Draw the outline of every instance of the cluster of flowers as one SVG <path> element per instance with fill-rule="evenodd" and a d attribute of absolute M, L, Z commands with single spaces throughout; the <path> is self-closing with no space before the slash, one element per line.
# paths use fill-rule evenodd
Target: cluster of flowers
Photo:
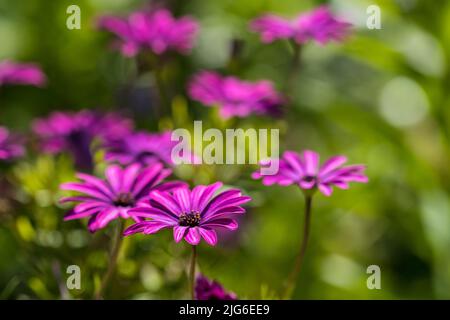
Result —
<path fill-rule="evenodd" d="M 38 137 L 41 150 L 51 153 L 69 152 L 73 155 L 77 168 L 86 171 L 93 169 L 92 148 L 104 148 L 107 167 L 103 178 L 86 173 L 78 173 L 77 178 L 81 181 L 62 184 L 61 189 L 77 192 L 72 196 L 63 198 L 61 202 L 76 202 L 75 207 L 66 214 L 65 220 L 89 218 L 88 228 L 92 233 L 100 230 L 116 219 L 131 219 L 135 222 L 124 231 L 123 235 L 127 236 L 138 233 L 153 234 L 164 229 L 172 229 L 175 242 L 179 242 L 183 239 L 192 246 L 197 246 L 203 240 L 212 247 L 218 243 L 217 229 L 238 230 L 237 217 L 246 212 L 242 205 L 252 200 L 238 189 L 223 190 L 221 181 L 191 188 L 183 181 L 167 181 L 172 172 L 171 152 L 175 142 L 170 141 L 171 132 L 153 133 L 134 131 L 132 121 L 113 113 L 105 114 L 84 110 L 76 113 L 66 112 L 55 112 L 44 118 L 35 120 L 32 126 L 33 133 Z M 193 18 L 187 17 L 177 19 L 166 9 L 134 12 L 125 18 L 106 16 L 99 19 L 99 26 L 115 34 L 118 39 L 114 44 L 126 56 L 134 56 L 144 50 L 160 55 L 170 50 L 185 54 L 191 50 L 199 25 Z M 191 98 L 208 106 L 218 106 L 222 117 L 246 117 L 252 114 L 261 115 L 279 115 L 285 98 L 276 91 L 272 82 L 267 80 L 251 82 L 209 71 L 203 71 L 193 77 L 188 86 L 188 92 Z M 257 171 L 251 176 L 255 179 L 262 179 L 264 185 L 278 184 L 282 186 L 295 185 L 308 192 L 318 190 L 327 196 L 331 195 L 333 186 L 347 190 L 349 182 L 367 182 L 363 165 L 342 166 L 346 161 L 345 156 L 334 156 L 319 166 L 319 154 L 306 150 L 302 154 L 287 150 L 280 159 L 273 159 L 262 162 L 261 167 L 272 161 L 279 161 L 279 172 L 271 176 L 262 176 Z M 323 44 L 333 40 L 341 41 L 348 33 L 350 25 L 335 18 L 327 7 L 321 7 L 290 21 L 271 15 L 265 15 L 251 22 L 250 29 L 261 34 L 262 41 L 267 43 L 279 39 L 290 39 L 299 44 L 313 40 Z M 44 75 L 35 65 L 21 65 L 3 61 L 0 65 L 0 86 L 7 84 L 26 84 L 41 86 L 47 81 Z M 23 141 L 0 126 L 0 160 L 10 160 L 24 154 Z M 198 298 L 235 299 L 235 295 L 224 291 L 218 283 L 199 276 L 195 289 Z"/>

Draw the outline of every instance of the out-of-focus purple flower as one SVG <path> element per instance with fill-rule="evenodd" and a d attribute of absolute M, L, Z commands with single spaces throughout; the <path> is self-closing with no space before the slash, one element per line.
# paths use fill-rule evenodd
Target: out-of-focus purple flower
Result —
<path fill-rule="evenodd" d="M 245 209 L 239 206 L 251 200 L 251 198 L 246 196 L 242 196 L 240 190 L 236 189 L 232 189 L 221 192 L 214 196 L 215 192 L 222 186 L 222 183 L 218 182 L 207 186 L 201 185 L 194 187 L 192 191 L 187 188 L 179 188 L 170 192 L 152 191 L 148 201 L 141 202 L 139 207 L 130 211 L 130 214 L 137 218 L 142 219 L 148 218 L 153 220 L 147 220 L 136 223 L 125 230 L 124 235 L 129 235 L 137 233 L 152 234 L 166 228 L 173 228 L 174 241 L 179 242 L 184 238 L 190 245 L 198 245 L 202 238 L 210 245 L 214 246 L 217 242 L 217 235 L 215 230 L 219 228 L 224 228 L 233 231 L 238 228 L 238 224 L 234 218 L 236 216 L 245 213 Z"/>
<path fill-rule="evenodd" d="M 183 54 L 189 53 L 193 46 L 194 40 L 198 30 L 198 24 L 192 17 L 184 17 L 177 19 L 172 16 L 171 12 L 165 9 L 159 9 L 151 12 L 141 11 L 131 13 L 128 17 L 124 18 L 112 16 L 105 16 L 100 18 L 98 23 L 99 27 L 108 31 L 114 34 L 119 38 L 118 45 L 123 55 L 128 56 L 135 56 L 140 50 L 149 49 L 154 53 L 159 55 L 169 51 L 176 51 Z"/>
<path fill-rule="evenodd" d="M 266 115 L 271 115 L 275 116 L 281 114 L 281 106 L 284 100 L 280 94 L 276 92 L 273 85 L 270 81 L 264 80 L 256 82 L 247 82 L 234 77 L 223 77 L 215 72 L 203 71 L 195 76 L 190 83 L 188 89 L 191 98 L 200 102 L 207 106 L 219 106 L 221 117 L 228 118 L 235 116 L 238 117 L 245 117 L 251 114 Z"/>
<path fill-rule="evenodd" d="M 195 289 L 195 294 L 196 300 L 237 300 L 236 294 L 232 292 L 228 292 L 223 288 L 221 284 L 216 281 L 210 280 L 204 276 L 201 275 L 196 278 Z"/>
<path fill-rule="evenodd" d="M 46 76 L 38 66 L 34 64 L 21 64 L 10 61 L 2 61 L 0 64 L 0 87 L 4 85 L 10 84 L 17 85 L 30 85 L 40 87 L 44 86 L 46 83 Z"/>
<path fill-rule="evenodd" d="M 34 121 L 32 126 L 33 132 L 37 135 L 40 140 L 40 144 L 43 151 L 52 154 L 68 151 L 72 153 L 78 168 L 89 169 L 92 165 L 92 156 L 90 148 L 92 141 L 97 138 L 104 142 L 111 140 L 115 140 L 130 133 L 133 127 L 132 121 L 113 113 L 102 114 L 87 110 L 83 110 L 76 113 L 68 112 L 54 112 L 46 118 L 38 119 Z"/>
<path fill-rule="evenodd" d="M 22 143 L 21 138 L 15 135 L 11 134 L 7 128 L 0 126 L 0 160 L 11 160 L 23 156 L 25 152 L 25 149 Z"/>
<path fill-rule="evenodd" d="M 93 232 L 105 227 L 111 221 L 118 218 L 127 219 L 131 217 L 129 211 L 136 206 L 153 190 L 165 191 L 186 186 L 185 183 L 176 181 L 160 183 L 171 174 L 171 169 L 164 169 L 162 164 L 158 163 L 151 166 L 143 168 L 138 164 L 134 164 L 123 168 L 117 165 L 108 166 L 105 172 L 106 179 L 101 179 L 88 174 L 78 173 L 77 176 L 82 182 L 65 183 L 61 185 L 61 189 L 75 191 L 81 193 L 81 195 L 62 198 L 60 202 L 77 202 L 78 204 L 71 211 L 66 214 L 64 220 L 70 220 L 90 217 L 88 225 L 88 229 Z"/>
<path fill-rule="evenodd" d="M 173 165 L 172 156 L 172 150 L 178 143 L 178 141 L 171 141 L 171 131 L 160 133 L 156 133 L 138 132 L 127 135 L 120 139 L 107 143 L 106 150 L 105 160 L 110 161 L 116 161 L 125 165 L 135 162 L 147 165 L 157 162 L 162 162 L 168 165 Z M 193 160 L 194 156 L 190 154 L 190 158 Z"/>
<path fill-rule="evenodd" d="M 341 189 L 349 189 L 349 182 L 353 182 L 368 183 L 368 178 L 364 173 L 365 165 L 356 165 L 342 166 L 348 159 L 344 156 L 333 156 L 319 167 L 319 155 L 313 151 L 305 150 L 302 155 L 292 151 L 286 151 L 280 160 L 275 160 L 263 161 L 262 166 L 266 165 L 271 161 L 279 161 L 279 170 L 277 174 L 273 175 L 261 175 L 259 171 L 253 173 L 252 178 L 257 179 L 262 178 L 263 184 L 268 186 L 275 184 L 286 186 L 296 184 L 303 190 L 315 190 L 316 188 L 326 196 L 332 195 L 332 187 L 335 186 Z"/>
<path fill-rule="evenodd" d="M 293 39 L 296 43 L 301 44 L 314 40 L 321 44 L 325 44 L 331 41 L 342 41 L 350 32 L 351 24 L 340 20 L 334 16 L 327 6 L 321 6 L 321 7 L 300 15 L 292 21 L 286 20 L 280 17 L 270 14 L 258 18 L 252 21 L 250 27 L 252 30 L 261 34 L 261 40 L 265 43 L 269 43 L 279 39 Z"/>

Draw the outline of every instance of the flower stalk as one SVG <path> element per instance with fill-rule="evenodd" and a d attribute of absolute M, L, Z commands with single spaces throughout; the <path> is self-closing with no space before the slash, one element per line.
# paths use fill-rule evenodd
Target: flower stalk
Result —
<path fill-rule="evenodd" d="M 286 79 L 285 94 L 289 96 L 293 93 L 293 89 L 299 73 L 301 65 L 301 61 L 302 45 L 296 43 L 293 41 L 288 42 L 291 44 L 292 48 L 292 58 L 290 66 L 290 70 L 287 78 Z"/>
<path fill-rule="evenodd" d="M 122 219 L 117 219 L 117 223 L 115 233 L 110 251 L 108 268 L 95 295 L 95 299 L 98 300 L 102 299 L 103 293 L 108 285 L 111 278 L 115 271 L 120 250 L 122 243 L 122 239 L 123 239 L 122 235 L 124 224 Z"/>
<path fill-rule="evenodd" d="M 195 274 L 196 264 L 197 254 L 196 245 L 192 245 L 192 254 L 190 264 L 189 277 L 190 287 L 190 291 L 191 299 L 194 300 L 195 300 Z"/>
<path fill-rule="evenodd" d="M 304 218 L 303 235 L 301 239 L 300 245 L 300 249 L 295 260 L 294 267 L 291 272 L 287 279 L 283 296 L 283 299 L 290 299 L 295 288 L 298 277 L 302 266 L 308 243 L 310 231 L 311 220 L 312 198 L 312 194 L 305 194 L 305 203 Z"/>

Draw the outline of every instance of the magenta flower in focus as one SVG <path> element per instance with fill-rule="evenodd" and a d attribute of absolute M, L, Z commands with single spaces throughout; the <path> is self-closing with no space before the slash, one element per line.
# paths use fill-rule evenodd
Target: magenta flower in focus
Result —
<path fill-rule="evenodd" d="M 106 148 L 107 151 L 105 157 L 106 161 L 116 161 L 125 165 L 135 162 L 147 165 L 157 162 L 162 162 L 168 165 L 174 165 L 171 157 L 172 150 L 178 143 L 178 141 L 172 141 L 171 136 L 172 132 L 168 131 L 163 133 L 155 133 L 139 132 L 130 134 L 120 139 L 107 143 Z"/>
<path fill-rule="evenodd" d="M 159 9 L 151 12 L 140 11 L 132 13 L 126 18 L 122 18 L 113 16 L 105 16 L 100 18 L 98 23 L 100 28 L 104 29 L 114 34 L 119 38 L 118 45 L 123 55 L 130 57 L 136 55 L 140 50 L 147 49 L 158 55 L 162 54 L 168 51 L 176 51 L 183 54 L 189 53 L 192 47 L 198 28 L 198 23 L 193 19 L 189 17 L 184 17 L 177 19 L 172 16 L 171 12 L 165 9 Z"/>
<path fill-rule="evenodd" d="M 253 173 L 252 178 L 257 179 L 262 178 L 263 184 L 268 186 L 275 184 L 286 186 L 296 184 L 303 190 L 315 190 L 316 188 L 326 196 L 332 195 L 332 187 L 335 186 L 341 189 L 349 189 L 349 182 L 353 182 L 368 183 L 368 178 L 364 173 L 365 165 L 358 165 L 342 166 L 348 159 L 344 156 L 335 156 L 329 159 L 319 167 L 319 155 L 313 151 L 305 150 L 302 155 L 292 151 L 286 151 L 280 160 L 268 160 L 271 161 L 279 161 L 279 170 L 277 174 L 273 175 L 261 175 L 259 171 Z M 268 165 L 267 160 L 260 165 Z"/>
<path fill-rule="evenodd" d="M 0 87 L 7 84 L 22 85 L 30 85 L 40 87 L 44 86 L 46 83 L 46 76 L 37 65 L 33 64 L 23 64 L 15 63 L 11 61 L 2 61 L 0 64 Z"/>
<path fill-rule="evenodd" d="M 184 238 L 190 245 L 198 245 L 202 238 L 210 245 L 214 246 L 217 242 L 217 235 L 215 230 L 219 228 L 224 228 L 233 231 L 238 228 L 238 224 L 234 218 L 238 215 L 245 213 L 245 209 L 239 206 L 251 200 L 251 198 L 246 196 L 242 196 L 240 190 L 236 189 L 232 189 L 221 192 L 214 196 L 214 194 L 223 184 L 219 182 L 207 186 L 201 185 L 194 187 L 191 192 L 188 188 L 179 188 L 169 192 L 153 191 L 150 195 L 148 201 L 141 202 L 139 207 L 130 211 L 130 214 L 137 218 L 147 218 L 152 219 L 136 223 L 125 230 L 124 235 L 129 235 L 137 233 L 152 234 L 166 228 L 173 228 L 174 241 L 179 242 Z"/>
<path fill-rule="evenodd" d="M 347 22 L 341 21 L 334 16 L 327 6 L 321 6 L 321 7 L 300 15 L 292 21 L 286 20 L 277 16 L 269 14 L 258 18 L 252 21 L 250 27 L 252 30 L 261 34 L 261 40 L 265 43 L 270 43 L 279 39 L 292 39 L 298 44 L 302 44 L 311 41 L 316 41 L 321 44 L 325 44 L 331 41 L 342 41 L 350 32 L 351 24 Z"/>
<path fill-rule="evenodd" d="M 16 135 L 12 135 L 7 128 L 0 126 L 0 160 L 11 160 L 20 157 L 25 153 L 25 149 L 21 142 L 22 142 L 20 138 Z"/>
<path fill-rule="evenodd" d="M 219 106 L 221 117 L 228 118 L 235 116 L 238 117 L 245 117 L 251 114 L 266 115 L 270 115 L 275 116 L 281 114 L 281 106 L 284 100 L 280 94 L 276 92 L 272 83 L 266 80 L 255 82 L 247 82 L 234 77 L 223 77 L 215 72 L 203 71 L 195 76 L 190 83 L 188 89 L 191 98 L 200 102 L 207 106 Z"/>
<path fill-rule="evenodd" d="M 231 292 L 228 292 L 223 288 L 221 284 L 216 281 L 209 280 L 209 279 L 202 275 L 201 275 L 196 278 L 195 288 L 195 292 L 196 300 L 237 300 L 237 295 Z"/>
<path fill-rule="evenodd" d="M 110 221 L 120 218 L 127 219 L 131 217 L 129 211 L 136 206 L 153 190 L 165 191 L 186 186 L 183 182 L 161 182 L 171 174 L 171 169 L 164 169 L 160 163 L 144 168 L 138 164 L 134 164 L 123 168 L 117 165 L 108 166 L 105 172 L 106 179 L 101 179 L 88 174 L 78 173 L 77 176 L 83 182 L 77 182 L 65 183 L 61 185 L 61 189 L 75 191 L 81 193 L 81 195 L 62 198 L 60 202 L 77 202 L 78 204 L 69 212 L 65 215 L 64 220 L 71 220 L 89 217 L 88 228 L 92 233 L 107 226 Z"/>
<path fill-rule="evenodd" d="M 103 114 L 98 113 L 88 110 L 83 110 L 76 113 L 68 112 L 55 112 L 51 114 L 46 118 L 34 120 L 32 127 L 32 131 L 39 137 L 41 147 L 44 152 L 55 154 L 65 151 L 71 152 L 74 156 L 77 167 L 81 169 L 90 169 L 92 165 L 91 143 L 97 138 L 103 142 L 111 140 L 115 140 L 130 133 L 133 127 L 132 121 L 113 113 Z"/>

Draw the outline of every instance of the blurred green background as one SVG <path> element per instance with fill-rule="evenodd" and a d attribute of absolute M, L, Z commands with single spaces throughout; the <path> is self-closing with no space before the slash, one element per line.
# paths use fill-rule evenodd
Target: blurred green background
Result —
<path fill-rule="evenodd" d="M 162 1 L 177 15 L 190 14 L 200 21 L 201 29 L 196 46 L 190 56 L 174 56 L 165 67 L 164 76 L 172 101 L 172 116 L 156 120 L 154 110 L 154 78 L 152 73 L 138 73 L 135 62 L 110 49 L 111 35 L 94 29 L 95 18 L 106 13 L 125 14 L 144 5 L 146 1 L 118 0 L 80 0 L 82 30 L 68 30 L 66 8 L 74 2 L 66 0 L 0 1 L 0 59 L 39 62 L 50 80 L 45 89 L 26 87 L 3 87 L 0 91 L 0 124 L 26 133 L 32 119 L 55 110 L 75 110 L 86 108 L 121 111 L 135 119 L 138 128 L 156 130 L 191 126 L 194 119 L 202 119 L 212 126 L 250 126 L 280 128 L 282 150 L 315 149 L 325 158 L 335 154 L 346 154 L 351 163 L 365 163 L 370 181 L 367 185 L 354 185 L 348 190 L 336 190 L 331 198 L 315 196 L 311 239 L 294 299 L 450 299 L 450 2 L 418 0 L 367 1 L 361 0 L 322 1 L 274 0 L 220 0 Z M 27 299 L 90 298 L 106 267 L 108 242 L 112 227 L 89 235 L 83 221 L 62 222 L 66 209 L 57 204 L 59 183 L 74 178 L 73 162 L 67 154 L 53 157 L 30 150 L 27 157 L 16 164 L 1 167 L 0 204 L 0 299 Z M 249 178 L 253 168 L 244 166 L 224 167 L 200 167 L 195 173 L 183 167 L 176 174 L 192 183 L 207 183 L 218 179 L 242 188 L 254 198 L 238 232 L 225 236 L 215 249 L 202 244 L 199 249 L 199 264 L 202 274 L 219 281 L 241 298 L 276 298 L 293 263 L 303 223 L 303 197 L 295 187 L 265 187 Z M 280 90 L 290 69 L 291 53 L 285 43 L 261 44 L 257 35 L 248 31 L 249 20 L 267 11 L 289 17 L 323 3 L 330 3 L 335 11 L 355 24 L 355 31 L 348 41 L 323 47 L 311 43 L 304 48 L 301 69 L 294 86 L 293 100 L 285 118 L 280 120 L 250 118 L 236 123 L 222 123 L 214 112 L 188 100 L 185 88 L 190 75 L 201 69 L 213 69 L 251 80 L 272 79 Z M 153 236 L 128 237 L 121 253 L 117 274 L 105 297 L 127 299 L 187 298 L 186 268 L 189 260 L 189 246 L 173 242 L 170 231 Z M 382 30 L 366 29 L 366 8 L 372 4 L 380 5 L 382 12 Z M 81 266 L 81 289 L 68 291 L 65 287 L 67 265 Z M 366 285 L 368 265 L 381 266 L 382 290 L 369 290 Z M 235 42 L 243 44 L 237 55 L 230 57 Z"/>

